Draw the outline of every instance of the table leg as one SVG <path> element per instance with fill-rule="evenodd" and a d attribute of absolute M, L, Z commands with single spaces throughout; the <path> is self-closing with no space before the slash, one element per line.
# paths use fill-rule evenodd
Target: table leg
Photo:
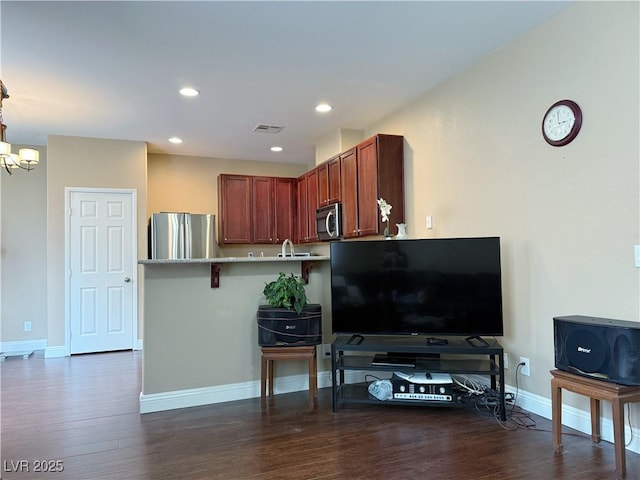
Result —
<path fill-rule="evenodd" d="M 558 386 L 556 381 L 553 378 L 551 382 L 552 390 L 552 426 L 553 448 L 556 453 L 561 453 L 563 449 L 562 440 L 562 390 L 560 386 Z"/>
<path fill-rule="evenodd" d="M 266 389 L 267 365 L 267 361 L 263 354 L 261 360 L 261 408 L 263 411 L 266 410 Z"/>
<path fill-rule="evenodd" d="M 309 409 L 315 409 L 317 380 L 316 373 L 317 367 L 315 363 L 316 357 L 314 355 L 309 358 Z"/>
<path fill-rule="evenodd" d="M 267 361 L 268 369 L 268 388 L 269 396 L 273 398 L 274 392 L 274 370 L 275 360 L 272 359 Z"/>
<path fill-rule="evenodd" d="M 595 398 L 590 398 L 591 425 L 591 438 L 594 443 L 599 443 L 601 439 L 600 428 L 600 400 Z"/>
<path fill-rule="evenodd" d="M 618 399 L 611 400 L 612 408 L 612 417 L 614 433 L 614 444 L 616 464 L 616 477 L 621 478 L 625 476 L 626 470 L 625 445 L 624 424 L 624 403 Z"/>

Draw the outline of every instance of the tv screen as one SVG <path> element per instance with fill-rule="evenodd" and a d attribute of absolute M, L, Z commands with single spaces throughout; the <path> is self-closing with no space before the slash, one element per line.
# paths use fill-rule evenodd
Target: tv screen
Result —
<path fill-rule="evenodd" d="M 332 311 L 332 330 L 334 334 L 369 335 L 404 335 L 503 336 L 500 242 L 499 237 L 471 238 L 359 241 L 347 241 L 333 242 L 330 247 Z"/>

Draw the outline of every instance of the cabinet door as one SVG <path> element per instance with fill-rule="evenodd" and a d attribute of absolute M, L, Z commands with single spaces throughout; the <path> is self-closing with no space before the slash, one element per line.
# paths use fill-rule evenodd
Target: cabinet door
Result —
<path fill-rule="evenodd" d="M 329 205 L 329 175 L 328 164 L 324 163 L 317 167 L 318 173 L 318 203 L 320 206 Z"/>
<path fill-rule="evenodd" d="M 358 186 L 357 190 L 358 218 L 358 236 L 373 235 L 381 233 L 379 226 L 381 223 L 379 213 L 379 208 L 377 203 L 378 195 L 377 152 L 376 138 L 375 137 L 358 145 L 357 150 L 357 168 Z M 390 199 L 385 199 L 390 203 Z"/>
<path fill-rule="evenodd" d="M 296 198 L 295 194 L 296 188 L 296 179 L 290 178 L 274 178 L 273 186 L 274 190 L 274 239 L 275 243 L 282 243 L 286 238 L 295 241 L 295 233 L 294 229 L 296 214 Z"/>
<path fill-rule="evenodd" d="M 317 228 L 315 218 L 316 211 L 319 205 L 318 198 L 318 169 L 314 169 L 307 173 L 308 203 L 308 221 L 309 241 L 312 242 L 317 241 Z"/>
<path fill-rule="evenodd" d="M 272 177 L 251 177 L 252 191 L 252 243 L 273 243 L 273 231 L 274 221 L 273 214 Z"/>
<path fill-rule="evenodd" d="M 297 197 L 296 201 L 297 213 L 297 242 L 302 243 L 308 242 L 309 236 L 308 204 L 308 197 L 307 178 L 306 174 L 297 179 L 297 191 L 296 193 Z"/>
<path fill-rule="evenodd" d="M 341 162 L 340 166 L 341 176 L 342 221 L 343 235 L 346 238 L 352 238 L 358 236 L 358 219 L 357 190 L 358 186 L 357 165 L 356 161 L 357 157 L 356 149 L 354 148 L 341 155 Z"/>
<path fill-rule="evenodd" d="M 218 181 L 220 234 L 219 243 L 230 244 L 244 244 L 251 243 L 251 186 L 250 177 L 239 175 L 220 175 Z"/>
<path fill-rule="evenodd" d="M 341 161 L 339 156 L 330 160 L 327 165 L 328 175 L 328 204 L 340 202 L 341 198 L 341 171 L 340 167 Z M 319 176 L 319 182 L 321 182 L 321 178 Z"/>

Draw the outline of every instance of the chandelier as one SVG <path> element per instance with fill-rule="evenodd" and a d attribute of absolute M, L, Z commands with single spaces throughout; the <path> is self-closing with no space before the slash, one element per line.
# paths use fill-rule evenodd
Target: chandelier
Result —
<path fill-rule="evenodd" d="M 1 92 L 0 97 L 0 167 L 3 167 L 11 175 L 13 169 L 19 168 L 29 171 L 33 169 L 39 162 L 39 151 L 34 149 L 24 148 L 20 149 L 18 154 L 11 153 L 11 144 L 6 141 L 5 133 L 7 126 L 3 123 L 2 110 L 2 101 L 9 97 L 6 86 L 0 81 L 0 88 Z"/>

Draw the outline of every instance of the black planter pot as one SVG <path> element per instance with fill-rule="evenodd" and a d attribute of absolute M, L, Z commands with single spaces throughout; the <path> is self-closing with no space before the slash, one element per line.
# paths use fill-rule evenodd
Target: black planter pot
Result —
<path fill-rule="evenodd" d="M 258 341 L 259 346 L 290 346 L 317 345 L 322 343 L 322 319 L 321 304 L 308 304 L 299 315 L 294 309 L 273 307 L 266 305 L 259 306 L 257 314 L 257 320 L 259 336 Z"/>

